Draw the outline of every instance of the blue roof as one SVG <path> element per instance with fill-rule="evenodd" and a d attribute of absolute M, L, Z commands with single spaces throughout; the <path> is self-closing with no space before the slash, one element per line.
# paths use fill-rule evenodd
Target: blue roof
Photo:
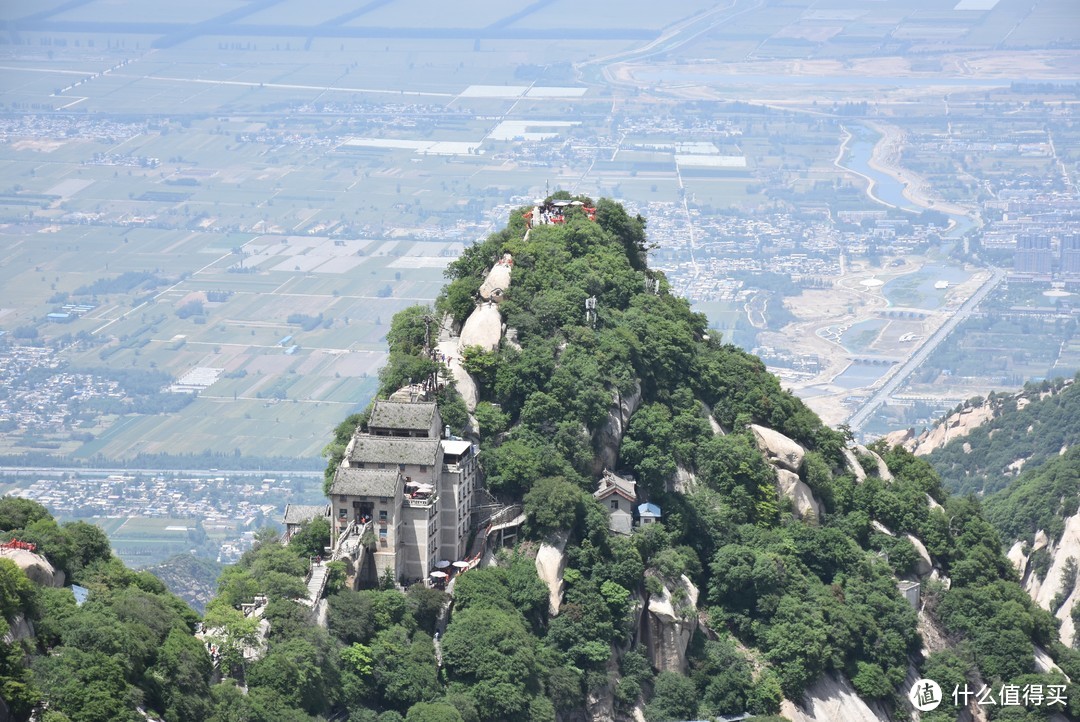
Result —
<path fill-rule="evenodd" d="M 644 516 L 651 516 L 660 517 L 662 514 L 660 506 L 650 503 L 643 503 L 638 506 L 639 515 Z"/>
<path fill-rule="evenodd" d="M 86 600 L 89 593 L 88 589 L 78 585 L 72 585 L 71 589 L 75 598 L 77 606 L 81 606 Z"/>

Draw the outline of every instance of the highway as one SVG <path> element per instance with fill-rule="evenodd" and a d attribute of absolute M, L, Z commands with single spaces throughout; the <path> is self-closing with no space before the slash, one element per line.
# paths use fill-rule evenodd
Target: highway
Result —
<path fill-rule="evenodd" d="M 1004 278 L 1006 274 L 1005 270 L 994 268 L 990 278 L 933 334 L 924 343 L 846 422 L 853 432 L 859 432 L 879 405 L 895 393 L 915 369 L 919 367 L 940 344 L 978 305 Z"/>

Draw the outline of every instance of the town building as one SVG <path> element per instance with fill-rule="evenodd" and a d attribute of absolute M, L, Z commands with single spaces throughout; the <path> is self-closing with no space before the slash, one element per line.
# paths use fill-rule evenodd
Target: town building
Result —
<path fill-rule="evenodd" d="M 1075 233 L 1071 233 L 1061 237 L 1061 258 L 1060 271 L 1062 275 L 1075 276 L 1080 276 L 1080 234 Z"/>
<path fill-rule="evenodd" d="M 1048 235 L 1041 233 L 1021 233 L 1016 236 L 1016 247 L 1014 255 L 1014 269 L 1016 273 L 1040 275 L 1050 275 L 1052 265 L 1052 253 L 1050 239 Z"/>
<path fill-rule="evenodd" d="M 440 542 L 441 558 L 449 560 L 462 559 L 466 556 L 471 517 L 477 504 L 479 483 L 479 465 L 475 448 L 470 441 L 456 439 L 445 439 L 441 442 L 443 454 L 442 469 L 439 482 L 439 492 L 441 500 L 439 525 L 441 532 Z"/>

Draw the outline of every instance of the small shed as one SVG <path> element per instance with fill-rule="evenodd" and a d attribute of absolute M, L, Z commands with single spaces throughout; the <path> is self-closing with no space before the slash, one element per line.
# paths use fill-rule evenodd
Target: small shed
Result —
<path fill-rule="evenodd" d="M 921 591 L 921 586 L 919 582 L 915 581 L 907 581 L 906 580 L 898 582 L 898 589 L 915 611 L 919 610 Z"/>
<path fill-rule="evenodd" d="M 660 507 L 651 503 L 642 503 L 637 507 L 639 519 L 641 525 L 646 525 L 658 522 L 662 519 L 662 512 Z"/>

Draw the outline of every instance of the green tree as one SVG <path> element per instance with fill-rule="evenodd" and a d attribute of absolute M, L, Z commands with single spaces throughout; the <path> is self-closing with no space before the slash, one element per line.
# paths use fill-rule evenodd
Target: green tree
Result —
<path fill-rule="evenodd" d="M 135 712 L 120 658 L 95 651 L 88 652 L 68 647 L 59 647 L 47 656 L 36 658 L 34 664 L 35 675 L 52 709 L 68 716 L 72 722 L 136 722 L 142 718 Z"/>
<path fill-rule="evenodd" d="M 529 530 L 534 536 L 541 536 L 556 531 L 574 529 L 584 517 L 585 506 L 588 502 L 584 493 L 578 486 L 560 477 L 546 477 L 538 480 L 524 496 L 524 509 Z"/>
<path fill-rule="evenodd" d="M 469 425 L 469 412 L 464 400 L 453 384 L 447 384 L 438 393 L 436 399 L 442 420 L 456 434 L 462 435 L 466 433 Z"/>
<path fill-rule="evenodd" d="M 437 589 L 432 589 L 421 583 L 410 586 L 406 595 L 410 612 L 418 628 L 429 634 L 434 634 L 439 616 L 443 608 L 449 601 L 448 595 Z"/>
<path fill-rule="evenodd" d="M 481 450 L 481 458 L 485 469 L 487 486 L 494 492 L 515 496 L 519 496 L 531 487 L 533 483 L 544 475 L 545 462 L 543 457 L 544 451 L 525 441 L 513 439 L 493 449 Z"/>
<path fill-rule="evenodd" d="M 305 639 L 293 638 L 272 647 L 266 657 L 251 665 L 247 675 L 250 686 L 266 688 L 276 693 L 287 706 L 302 709 L 309 714 L 319 714 L 329 708 L 336 696 L 336 675 L 326 652 Z"/>
<path fill-rule="evenodd" d="M 35 685 L 31 672 L 25 667 L 24 660 L 28 650 L 24 644 L 13 643 L 0 646 L 0 698 L 6 701 L 9 713 L 16 719 L 27 719 L 40 701 L 40 694 Z M 0 637 L 6 638 L 10 633 L 8 622 L 0 615 Z"/>
<path fill-rule="evenodd" d="M 645 717 L 650 722 L 668 722 L 672 720 L 688 720 L 696 717 L 698 705 L 697 690 L 690 679 L 674 672 L 666 671 L 660 673 L 656 680 L 653 698 L 645 709 Z"/>
<path fill-rule="evenodd" d="M 390 351 L 406 354 L 418 355 L 425 351 L 425 344 L 437 338 L 437 331 L 432 309 L 426 306 L 416 305 L 404 309 L 395 314 L 386 338 Z"/>
<path fill-rule="evenodd" d="M 325 547 L 329 546 L 331 533 L 330 522 L 327 517 L 317 517 L 302 523 L 299 530 L 293 534 L 289 541 L 289 549 L 302 558 L 306 558 L 325 555 Z"/>
<path fill-rule="evenodd" d="M 14 496 L 2 496 L 0 500 L 0 531 L 6 531 L 24 529 L 33 522 L 50 517 L 48 510 L 38 502 Z"/>
<path fill-rule="evenodd" d="M 368 643 L 376 631 L 375 608 L 375 592 L 358 592 L 350 590 L 341 590 L 327 597 L 328 611 L 328 629 L 333 635 L 346 644 L 357 643 Z"/>
<path fill-rule="evenodd" d="M 70 564 L 73 578 L 80 579 L 82 570 L 96 561 L 109 559 L 112 555 L 112 548 L 108 537 L 100 527 L 81 521 L 67 522 L 62 527 L 72 546 Z"/>
<path fill-rule="evenodd" d="M 722 638 L 716 641 L 706 641 L 702 646 L 701 652 L 691 660 L 691 678 L 698 689 L 699 713 L 707 711 L 713 714 L 732 714 L 747 709 L 749 696 L 754 686 L 751 667 L 737 650 L 731 639 Z"/>
<path fill-rule="evenodd" d="M 455 613 L 442 642 L 444 663 L 450 680 L 464 683 L 467 694 L 475 700 L 477 710 L 483 720 L 519 719 L 525 716 L 531 696 L 530 690 L 535 689 L 538 681 L 534 647 L 535 643 L 519 613 L 491 607 L 474 606 Z M 462 580 L 475 573 L 470 571 Z"/>
<path fill-rule="evenodd" d="M 405 717 L 405 722 L 464 722 L 460 713 L 453 705 L 443 702 L 419 702 L 411 707 Z"/>
<path fill-rule="evenodd" d="M 474 414 L 479 428 L 479 433 L 483 439 L 491 439 L 505 431 L 509 427 L 510 421 L 509 415 L 503 412 L 497 407 L 486 401 L 482 401 L 477 404 Z"/>
<path fill-rule="evenodd" d="M 370 699 L 374 698 L 375 693 L 373 673 L 374 669 L 374 659 L 370 648 L 361 644 L 355 643 L 340 649 L 341 689 L 341 696 L 344 703 L 350 707 L 355 707 Z"/>
<path fill-rule="evenodd" d="M 415 634 L 410 641 L 408 630 L 401 626 L 394 626 L 376 634 L 371 644 L 372 658 L 379 661 L 373 671 L 374 681 L 383 704 L 399 710 L 407 710 L 416 703 L 438 696 L 440 690 L 437 678 L 434 649 L 432 639 L 422 634 Z"/>
<path fill-rule="evenodd" d="M 150 675 L 160 682 L 166 722 L 181 722 L 205 720 L 210 714 L 208 682 L 211 670 L 211 663 L 203 645 L 188 633 L 175 627 L 165 640 L 159 653 L 157 663 L 150 671 Z"/>
<path fill-rule="evenodd" d="M 18 614 L 31 615 L 35 612 L 37 593 L 36 588 L 19 566 L 9 559 L 0 559 L 0 618 L 11 619 Z"/>

